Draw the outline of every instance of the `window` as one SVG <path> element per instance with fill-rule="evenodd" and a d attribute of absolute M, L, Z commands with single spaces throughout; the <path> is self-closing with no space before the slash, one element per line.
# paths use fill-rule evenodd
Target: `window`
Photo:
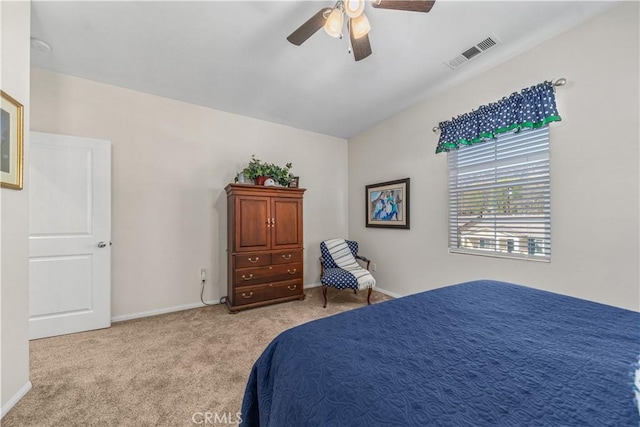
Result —
<path fill-rule="evenodd" d="M 515 244 L 514 239 L 507 239 L 507 252 L 509 253 L 513 253 L 515 247 L 514 242 Z"/>
<path fill-rule="evenodd" d="M 449 252 L 468 253 L 549 261 L 551 256 L 550 215 L 549 138 L 548 126 L 502 135 L 495 140 L 461 148 L 448 153 L 449 169 Z"/>
<path fill-rule="evenodd" d="M 480 239 L 479 242 L 479 248 L 482 249 L 490 249 L 491 247 L 491 239 L 486 239 L 486 238 L 484 239 Z"/>
<path fill-rule="evenodd" d="M 540 246 L 541 242 L 540 239 L 530 238 L 528 240 L 528 254 L 530 255 L 534 255 L 541 252 Z"/>

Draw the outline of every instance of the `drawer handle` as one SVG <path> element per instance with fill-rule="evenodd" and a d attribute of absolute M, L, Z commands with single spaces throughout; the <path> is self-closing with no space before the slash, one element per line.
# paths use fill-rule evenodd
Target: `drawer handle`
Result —
<path fill-rule="evenodd" d="M 253 296 L 253 292 L 252 291 L 248 293 L 248 295 L 246 295 L 246 293 L 243 292 L 242 294 L 243 298 L 248 299 L 252 297 Z"/>
<path fill-rule="evenodd" d="M 297 270 L 298 269 L 289 270 L 289 269 L 287 270 L 288 274 L 292 274 L 290 275 L 296 274 Z"/>
<path fill-rule="evenodd" d="M 290 254 L 284 255 L 283 253 L 282 258 L 286 260 L 287 260 L 291 259 L 292 255 Z"/>
<path fill-rule="evenodd" d="M 289 285 L 288 288 L 288 289 L 292 291 L 296 289 L 297 287 L 297 285 L 292 285 L 294 286 Z"/>
<path fill-rule="evenodd" d="M 249 274 L 248 277 L 244 275 L 242 275 L 242 279 L 246 281 L 251 280 L 253 278 L 253 274 Z"/>
<path fill-rule="evenodd" d="M 249 256 L 248 261 L 251 263 L 256 263 L 259 259 L 259 257 L 255 257 L 255 259 L 253 259 L 250 257 Z"/>

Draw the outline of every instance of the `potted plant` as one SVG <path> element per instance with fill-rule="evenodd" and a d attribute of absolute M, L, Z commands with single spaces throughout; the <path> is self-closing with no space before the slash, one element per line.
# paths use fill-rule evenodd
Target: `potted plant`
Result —
<path fill-rule="evenodd" d="M 272 163 L 268 163 L 264 162 L 252 155 L 252 157 L 247 167 L 244 168 L 242 172 L 245 178 L 254 180 L 255 184 L 259 185 L 263 185 L 265 180 L 268 178 L 272 178 L 277 183 L 285 187 L 289 185 L 293 176 L 290 172 L 292 165 L 291 163 L 287 163 L 284 167 L 278 166 Z"/>

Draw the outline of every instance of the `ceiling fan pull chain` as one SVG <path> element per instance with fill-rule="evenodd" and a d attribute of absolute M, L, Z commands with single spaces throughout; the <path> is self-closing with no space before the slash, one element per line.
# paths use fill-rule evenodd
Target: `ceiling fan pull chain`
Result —
<path fill-rule="evenodd" d="M 344 8 L 344 4 L 343 0 L 338 0 L 333 8 L 339 10 L 343 20 L 344 20 L 344 13 L 345 15 Z M 338 38 L 343 40 L 344 35 L 343 30 L 342 32 L 343 26 L 340 30 L 340 34 Z M 347 17 L 347 29 L 348 27 L 349 21 Z"/>
<path fill-rule="evenodd" d="M 348 49 L 347 53 L 350 54 L 352 53 L 352 48 L 351 37 L 349 37 L 347 38 L 348 44 Z M 347 19 L 347 32 L 349 35 L 351 30 L 350 25 L 350 19 Z"/>

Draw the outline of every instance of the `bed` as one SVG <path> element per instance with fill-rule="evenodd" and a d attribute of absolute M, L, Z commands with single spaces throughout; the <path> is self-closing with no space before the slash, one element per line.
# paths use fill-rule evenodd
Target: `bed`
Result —
<path fill-rule="evenodd" d="M 253 366 L 245 392 L 242 410 L 243 426 L 462 426 L 466 425 L 505 426 L 638 426 L 640 421 L 633 390 L 633 365 L 640 353 L 640 313 L 502 282 L 474 281 L 430 291 L 358 309 L 308 323 L 284 332 L 273 340 Z"/>

